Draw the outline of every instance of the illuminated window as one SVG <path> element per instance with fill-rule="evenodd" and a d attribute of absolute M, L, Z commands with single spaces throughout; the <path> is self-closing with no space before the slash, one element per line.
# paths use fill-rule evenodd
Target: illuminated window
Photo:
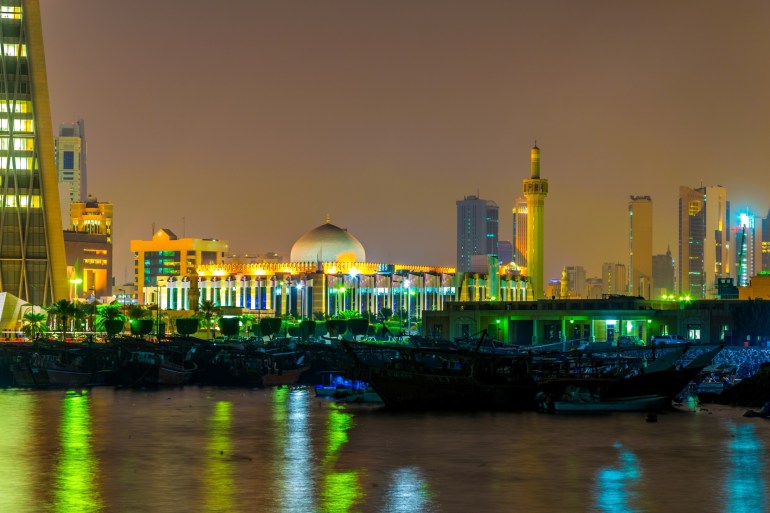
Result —
<path fill-rule="evenodd" d="M 13 146 L 14 146 L 14 150 L 21 151 L 34 151 L 34 139 L 26 137 L 24 138 L 15 138 Z"/>
<path fill-rule="evenodd" d="M 21 6 L 0 6 L 0 18 L 5 19 L 21 19 Z"/>
<path fill-rule="evenodd" d="M 688 208 L 688 212 L 690 216 L 693 216 L 699 214 L 702 209 L 702 204 L 701 200 L 694 200 L 689 202 Z"/>
<path fill-rule="evenodd" d="M 12 101 L 4 101 L 0 102 L 0 112 L 9 112 L 26 113 L 31 112 L 30 106 L 31 102 L 22 100 L 16 100 Z M 10 45 L 4 45 L 5 47 Z"/>

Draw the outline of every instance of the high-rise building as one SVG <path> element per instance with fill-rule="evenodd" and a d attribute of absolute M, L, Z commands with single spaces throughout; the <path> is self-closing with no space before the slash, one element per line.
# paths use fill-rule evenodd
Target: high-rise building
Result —
<path fill-rule="evenodd" d="M 166 279 L 185 279 L 191 275 L 197 276 L 197 268 L 202 265 L 221 264 L 224 258 L 229 252 L 229 246 L 228 241 L 213 239 L 201 239 L 185 238 L 179 239 L 170 229 L 161 229 L 156 231 L 150 241 L 138 240 L 131 240 L 130 248 L 135 257 L 135 283 L 137 296 L 141 303 L 155 302 L 159 285 L 166 284 Z M 151 297 L 146 289 L 153 291 L 156 295 Z M 219 287 L 210 287 L 214 290 Z"/>
<path fill-rule="evenodd" d="M 87 180 L 86 147 L 84 120 L 80 119 L 75 123 L 60 125 L 58 136 L 55 140 L 55 155 L 62 217 L 64 224 L 63 229 L 69 229 L 70 204 L 87 201 Z"/>
<path fill-rule="evenodd" d="M 659 299 L 665 296 L 676 294 L 675 263 L 669 247 L 666 254 L 660 255 L 655 255 L 652 257 L 653 273 L 653 280 L 654 286 L 652 299 Z"/>
<path fill-rule="evenodd" d="M 457 272 L 471 272 L 471 256 L 476 255 L 491 255 L 497 253 L 499 218 L 499 206 L 492 201 L 481 199 L 477 196 L 471 195 L 457 201 Z"/>
<path fill-rule="evenodd" d="M 76 202 L 71 204 L 68 219 L 70 223 L 64 234 L 69 279 L 72 284 L 80 284 L 72 287 L 72 293 L 81 299 L 92 295 L 98 298 L 112 295 L 112 231 L 113 207 L 111 203 L 100 202 L 94 197 L 89 197 L 87 202 Z"/>
<path fill-rule="evenodd" d="M 520 267 L 526 267 L 527 243 L 527 202 L 526 198 L 518 198 L 512 210 L 513 218 L 513 261 Z"/>
<path fill-rule="evenodd" d="M 588 298 L 588 292 L 587 277 L 585 268 L 581 266 L 567 266 L 566 269 L 568 297 L 573 298 Z"/>
<path fill-rule="evenodd" d="M 766 271 L 770 271 L 770 210 L 768 210 L 767 216 L 761 220 L 761 235 L 760 250 L 761 254 L 760 259 L 761 264 L 759 272 Z"/>
<path fill-rule="evenodd" d="M 631 196 L 628 208 L 629 212 L 629 275 L 628 294 L 651 300 L 653 291 L 652 247 L 653 231 L 653 204 L 650 196 Z"/>
<path fill-rule="evenodd" d="M 737 286 L 744 287 L 750 284 L 751 277 L 757 275 L 761 270 L 762 247 L 761 240 L 761 231 L 756 231 L 756 217 L 747 210 L 738 214 L 737 219 L 737 225 L 733 230 L 734 265 Z"/>
<path fill-rule="evenodd" d="M 729 208 L 726 189 L 721 186 L 706 186 L 695 189 L 680 186 L 679 195 L 679 293 L 694 299 L 711 299 L 716 297 L 718 280 L 731 276 Z"/>
<path fill-rule="evenodd" d="M 544 292 L 544 257 L 543 253 L 544 243 L 544 200 L 548 193 L 548 180 L 540 178 L 540 149 L 535 145 L 531 150 L 531 178 L 523 180 L 523 192 L 527 202 L 527 272 L 534 301 L 543 298 Z"/>
<path fill-rule="evenodd" d="M 2 51 L 0 57 L 0 182 L 0 290 L 36 305 L 46 305 L 67 297 L 67 284 L 65 255 L 55 162 L 52 129 L 39 2 L 35 0 L 0 0 L 0 32 L 2 36 Z"/>
<path fill-rule="evenodd" d="M 497 253 L 500 264 L 510 264 L 511 261 L 513 261 L 513 247 L 511 242 L 506 240 L 498 241 Z"/>
<path fill-rule="evenodd" d="M 604 263 L 602 266 L 602 293 L 609 295 L 626 295 L 628 290 L 626 265 L 619 263 Z"/>

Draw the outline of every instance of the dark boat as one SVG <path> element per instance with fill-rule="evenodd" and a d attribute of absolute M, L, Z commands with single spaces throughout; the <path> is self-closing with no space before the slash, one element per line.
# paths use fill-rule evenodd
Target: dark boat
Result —
<path fill-rule="evenodd" d="M 175 386 L 189 383 L 197 366 L 191 362 L 184 361 L 172 352 L 139 350 L 131 352 L 128 358 L 122 365 L 120 369 L 121 384 L 128 387 L 145 386 Z"/>

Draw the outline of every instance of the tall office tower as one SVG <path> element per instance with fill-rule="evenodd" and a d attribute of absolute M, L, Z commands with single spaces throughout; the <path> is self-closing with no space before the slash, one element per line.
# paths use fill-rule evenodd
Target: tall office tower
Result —
<path fill-rule="evenodd" d="M 761 263 L 761 231 L 757 233 L 755 222 L 756 222 L 755 216 L 746 210 L 737 216 L 738 221 L 737 226 L 733 230 L 734 235 L 733 239 L 735 270 L 736 280 L 735 284 L 739 287 L 748 286 L 752 276 L 758 274 Z"/>
<path fill-rule="evenodd" d="M 0 0 L 0 33 L 2 37 L 0 76 L 0 206 L 0 290 L 36 305 L 46 305 L 67 297 L 67 285 L 65 256 L 52 135 L 52 130 L 39 0 Z"/>
<path fill-rule="evenodd" d="M 471 272 L 471 256 L 476 255 L 491 255 L 497 253 L 499 218 L 499 207 L 492 201 L 480 199 L 476 196 L 471 195 L 457 201 L 457 272 Z"/>
<path fill-rule="evenodd" d="M 68 273 L 72 284 L 80 284 L 76 287 L 72 287 L 72 293 L 80 299 L 92 295 L 98 297 L 112 296 L 112 240 L 113 204 L 106 202 L 100 202 L 94 197 L 89 197 L 87 202 L 72 202 L 68 219 L 70 223 L 68 229 L 64 231 Z"/>
<path fill-rule="evenodd" d="M 675 263 L 669 247 L 666 254 L 660 255 L 655 255 L 652 257 L 653 279 L 654 286 L 653 293 L 653 298 L 658 299 L 672 294 L 676 294 Z"/>
<path fill-rule="evenodd" d="M 520 267 L 526 267 L 527 241 L 527 202 L 525 198 L 518 198 L 512 210 L 513 218 L 513 261 Z"/>
<path fill-rule="evenodd" d="M 652 299 L 653 283 L 652 255 L 653 213 L 653 204 L 650 196 L 631 196 L 628 208 L 630 225 L 629 232 L 629 279 L 628 288 L 629 295 L 642 297 L 646 299 Z"/>
<path fill-rule="evenodd" d="M 588 298 L 588 287 L 586 279 L 586 272 L 584 267 L 580 266 L 566 266 L 568 296 L 571 298 Z"/>
<path fill-rule="evenodd" d="M 760 257 L 761 266 L 758 272 L 766 271 L 770 271 L 770 210 L 768 210 L 767 216 L 761 220 L 761 241 L 760 245 L 761 259 Z"/>
<path fill-rule="evenodd" d="M 168 278 L 184 279 L 191 274 L 197 276 L 197 266 L 211 264 L 221 264 L 224 258 L 229 252 L 229 245 L 228 241 L 214 239 L 201 239 L 185 238 L 179 239 L 170 229 L 161 229 L 156 231 L 150 241 L 138 240 L 130 240 L 130 250 L 135 256 L 135 283 L 137 296 L 141 299 L 139 303 L 154 302 L 146 289 L 156 291 L 158 286 Z M 202 297 L 201 300 L 210 299 L 219 305 L 219 299 L 214 297 Z M 209 292 L 220 289 L 218 287 L 208 287 Z"/>
<path fill-rule="evenodd" d="M 706 186 L 695 189 L 680 186 L 679 195 L 679 293 L 694 299 L 711 299 L 716 297 L 716 288 L 719 279 L 729 277 L 731 273 L 731 263 L 729 247 L 729 205 L 726 188 L 719 186 Z"/>
<path fill-rule="evenodd" d="M 527 271 L 534 300 L 541 299 L 543 295 L 544 267 L 544 257 L 543 253 L 544 243 L 544 200 L 548 193 L 548 180 L 540 178 L 540 149 L 535 145 L 531 150 L 531 178 L 523 180 L 523 192 L 527 202 L 528 217 L 527 222 L 527 267 Z"/>
<path fill-rule="evenodd" d="M 69 228 L 70 204 L 77 202 L 87 202 L 87 180 L 86 147 L 84 120 L 80 118 L 76 123 L 60 125 L 58 136 L 55 140 L 55 158 L 57 171 L 62 218 L 65 230 Z"/>
<path fill-rule="evenodd" d="M 498 260 L 500 264 L 510 264 L 511 261 L 513 261 L 513 247 L 511 241 L 501 240 L 498 243 L 497 250 Z"/>
<path fill-rule="evenodd" d="M 618 295 L 623 295 L 627 294 L 628 289 L 626 265 L 619 263 L 604 263 L 602 266 L 602 290 L 603 294 Z"/>

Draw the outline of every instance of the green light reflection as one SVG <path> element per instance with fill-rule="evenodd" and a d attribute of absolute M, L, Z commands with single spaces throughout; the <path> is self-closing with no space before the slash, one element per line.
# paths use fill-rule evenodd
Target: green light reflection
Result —
<path fill-rule="evenodd" d="M 98 473 L 98 463 L 92 452 L 90 424 L 91 424 L 90 397 L 86 392 L 68 391 L 63 400 L 60 429 L 60 439 L 61 445 L 57 460 L 53 511 L 65 513 L 77 512 L 82 513 L 101 511 L 103 505 L 96 484 Z"/>
<path fill-rule="evenodd" d="M 322 495 L 322 511 L 331 511 L 343 513 L 347 512 L 362 499 L 362 489 L 357 471 L 337 472 L 334 469 L 341 447 L 348 441 L 347 431 L 353 427 L 353 415 L 343 412 L 339 405 L 331 404 L 327 420 L 327 441 L 326 454 L 323 461 L 323 466 L 320 470 L 324 476 Z"/>
<path fill-rule="evenodd" d="M 4 457 L 0 459 L 0 481 L 3 487 L 3 491 L 0 495 L 0 511 L 34 511 L 32 481 L 29 477 L 33 475 L 32 462 L 27 453 L 31 440 L 33 414 L 32 409 L 34 396 L 16 391 L 1 391 L 0 396 L 0 409 L 3 413 L 0 417 L 0 431 L 3 435 L 0 439 L 0 452 Z"/>
<path fill-rule="evenodd" d="M 207 470 L 205 506 L 205 512 L 225 512 L 236 511 L 234 497 L 234 484 L 232 462 L 232 449 L 231 434 L 232 416 L 231 411 L 232 403 L 225 401 L 219 401 L 215 404 L 213 413 L 208 419 L 208 430 L 209 434 L 207 446 L 208 452 L 211 456 Z"/>

